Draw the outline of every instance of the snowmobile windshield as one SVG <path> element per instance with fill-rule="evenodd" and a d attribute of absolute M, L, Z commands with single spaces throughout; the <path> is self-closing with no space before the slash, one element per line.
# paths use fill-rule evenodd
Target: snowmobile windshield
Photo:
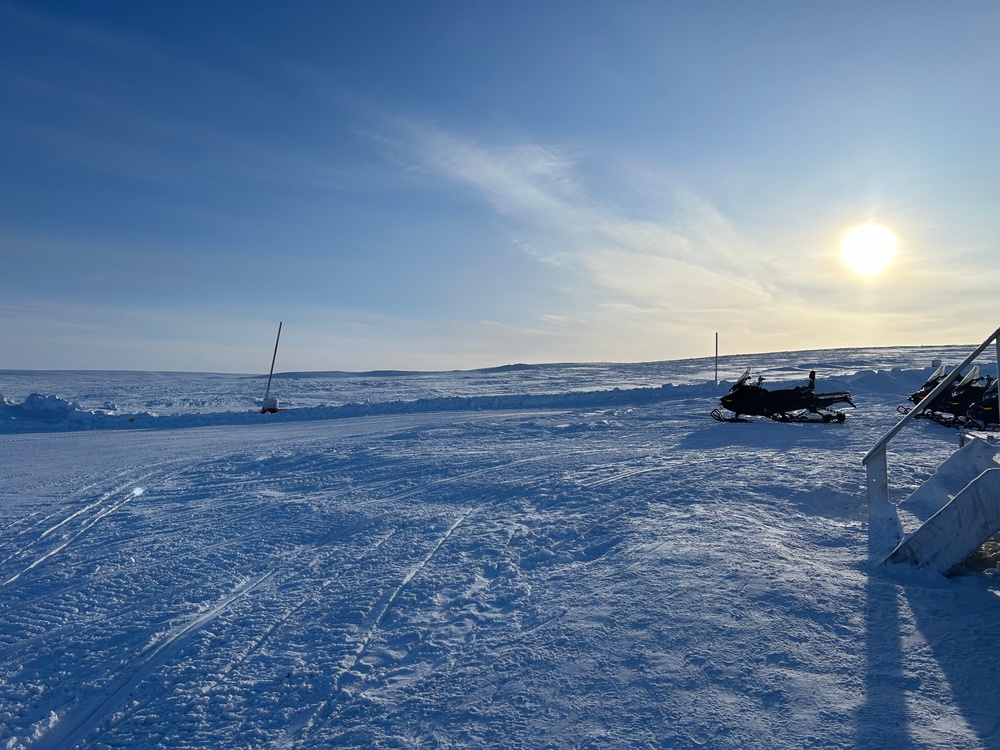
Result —
<path fill-rule="evenodd" d="M 977 364 L 970 371 L 958 384 L 956 388 L 960 388 L 973 382 L 977 382 L 980 378 L 980 368 Z"/>
<path fill-rule="evenodd" d="M 922 388 L 928 388 L 938 384 L 945 376 L 945 366 L 942 362 L 935 370 L 922 386 Z"/>
<path fill-rule="evenodd" d="M 742 375 L 731 389 L 731 391 L 735 391 L 741 387 L 749 380 L 751 371 L 748 367 Z"/>

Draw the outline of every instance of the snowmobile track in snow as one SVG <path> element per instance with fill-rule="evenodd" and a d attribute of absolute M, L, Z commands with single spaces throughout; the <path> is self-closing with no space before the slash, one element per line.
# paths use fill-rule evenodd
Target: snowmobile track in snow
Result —
<path fill-rule="evenodd" d="M 133 662 L 126 665 L 108 688 L 110 693 L 100 696 L 76 711 L 72 717 L 60 719 L 51 733 L 42 736 L 35 746 L 44 750 L 65 747 L 72 747 L 82 740 L 124 702 L 133 688 L 150 675 L 164 662 L 171 651 L 175 650 L 195 632 L 210 623 L 235 602 L 248 595 L 270 578 L 275 573 L 269 572 L 239 586 L 230 594 L 225 596 L 204 612 L 199 613 L 164 634 L 162 640 L 156 641 Z"/>
<path fill-rule="evenodd" d="M 313 714 L 306 722 L 298 742 L 304 742 L 308 734 L 332 718 L 340 701 L 341 682 L 346 674 L 351 673 L 364 655 L 376 633 L 395 602 L 406 587 L 430 562 L 435 555 L 451 537 L 459 526 L 475 511 L 470 509 L 458 516 L 437 541 L 424 558 L 408 571 L 399 584 L 379 605 L 376 612 L 364 625 L 364 631 L 360 638 L 356 649 L 333 679 L 333 687 L 337 693 L 332 699 L 322 702 Z"/>
<path fill-rule="evenodd" d="M 151 486 L 171 475 L 149 475 L 141 481 L 142 486 L 138 486 L 134 483 L 126 483 L 102 494 L 99 499 L 87 506 L 76 511 L 42 532 L 35 541 L 31 542 L 0 563 L 0 569 L 16 557 L 24 556 L 24 552 L 40 545 L 47 537 L 78 518 L 84 516 L 81 526 L 73 532 L 63 537 L 62 541 L 53 548 L 35 559 L 23 569 L 1 582 L 0 586 L 9 585 L 62 551 L 89 531 L 103 519 L 144 494 L 146 486 Z M 123 493 L 125 497 L 109 506 L 105 503 L 109 500 Z M 83 515 L 96 508 L 96 512 L 90 518 Z"/>

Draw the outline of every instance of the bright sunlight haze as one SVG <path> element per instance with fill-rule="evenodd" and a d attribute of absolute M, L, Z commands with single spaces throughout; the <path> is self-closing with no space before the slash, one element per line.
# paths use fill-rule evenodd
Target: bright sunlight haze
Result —
<path fill-rule="evenodd" d="M 847 233 L 841 245 L 842 258 L 851 269 L 864 276 L 870 276 L 879 273 L 889 265 L 895 254 L 897 239 L 893 233 L 883 227 L 875 225 L 867 225 L 854 228 Z"/>

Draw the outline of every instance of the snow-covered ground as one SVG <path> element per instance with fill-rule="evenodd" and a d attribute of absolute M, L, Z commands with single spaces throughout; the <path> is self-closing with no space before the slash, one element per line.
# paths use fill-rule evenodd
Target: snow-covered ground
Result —
<path fill-rule="evenodd" d="M 818 390 L 852 390 L 858 403 L 844 424 L 717 423 L 708 416 L 727 386 L 713 384 L 714 361 L 552 365 L 450 373 L 303 373 L 275 377 L 271 391 L 289 411 L 257 414 L 267 377 L 199 374 L 0 372 L 0 747 L 351 748 L 999 748 L 1000 578 L 982 572 L 944 579 L 907 568 L 877 566 L 884 550 L 869 548 L 862 456 L 899 417 L 896 408 L 928 376 L 932 357 L 955 364 L 972 346 L 783 353 L 723 359 L 719 376 L 731 382 L 750 364 L 773 384 L 799 384 L 816 368 Z M 958 449 L 956 432 L 918 419 L 890 445 L 889 463 L 894 502 L 902 501 Z"/>

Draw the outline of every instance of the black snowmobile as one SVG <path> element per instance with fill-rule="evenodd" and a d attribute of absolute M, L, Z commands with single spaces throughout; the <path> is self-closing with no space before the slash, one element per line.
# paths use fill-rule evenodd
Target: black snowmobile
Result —
<path fill-rule="evenodd" d="M 920 388 L 908 397 L 908 400 L 915 404 L 917 404 L 931 392 L 946 376 L 946 369 L 944 364 L 940 364 L 936 369 Z M 954 382 L 950 386 L 945 388 L 939 396 L 935 399 L 935 403 L 943 402 L 944 398 L 954 390 L 955 384 Z M 961 373 L 956 373 L 953 378 L 953 382 L 961 378 Z"/>
<path fill-rule="evenodd" d="M 831 410 L 832 405 L 846 403 L 854 407 L 851 394 L 845 391 L 826 393 L 815 393 L 815 371 L 810 372 L 808 385 L 785 389 L 770 391 L 762 387 L 763 377 L 759 375 L 756 383 L 750 383 L 750 369 L 747 369 L 726 395 L 720 401 L 723 408 L 735 415 L 730 417 L 717 408 L 710 413 L 713 418 L 723 422 L 746 422 L 745 416 L 764 416 L 776 421 L 789 422 L 844 422 L 847 413 Z"/>
<path fill-rule="evenodd" d="M 969 375 L 962 379 L 947 398 L 944 404 L 939 407 L 940 412 L 952 415 L 952 425 L 961 426 L 965 423 L 968 412 L 973 406 L 982 400 L 985 390 L 990 385 L 989 381 L 985 387 L 981 382 L 984 378 L 979 377 L 979 369 L 976 365 Z"/>
<path fill-rule="evenodd" d="M 991 383 L 984 387 L 981 383 L 980 368 L 976 364 L 964 377 L 959 373 L 954 373 L 951 379 L 959 381 L 948 386 L 929 404 L 917 416 L 921 418 L 929 418 L 945 426 L 952 427 L 962 426 L 966 423 L 969 410 L 983 399 L 985 390 Z M 945 378 L 942 365 L 920 389 L 908 398 L 917 405 L 936 386 Z M 901 414 L 908 412 L 910 408 L 900 407 Z"/>
<path fill-rule="evenodd" d="M 979 400 L 970 406 L 966 414 L 966 425 L 975 429 L 996 429 L 1000 423 L 1000 403 L 997 398 L 1000 393 L 998 386 L 1000 381 L 987 375 L 987 383 Z"/>

